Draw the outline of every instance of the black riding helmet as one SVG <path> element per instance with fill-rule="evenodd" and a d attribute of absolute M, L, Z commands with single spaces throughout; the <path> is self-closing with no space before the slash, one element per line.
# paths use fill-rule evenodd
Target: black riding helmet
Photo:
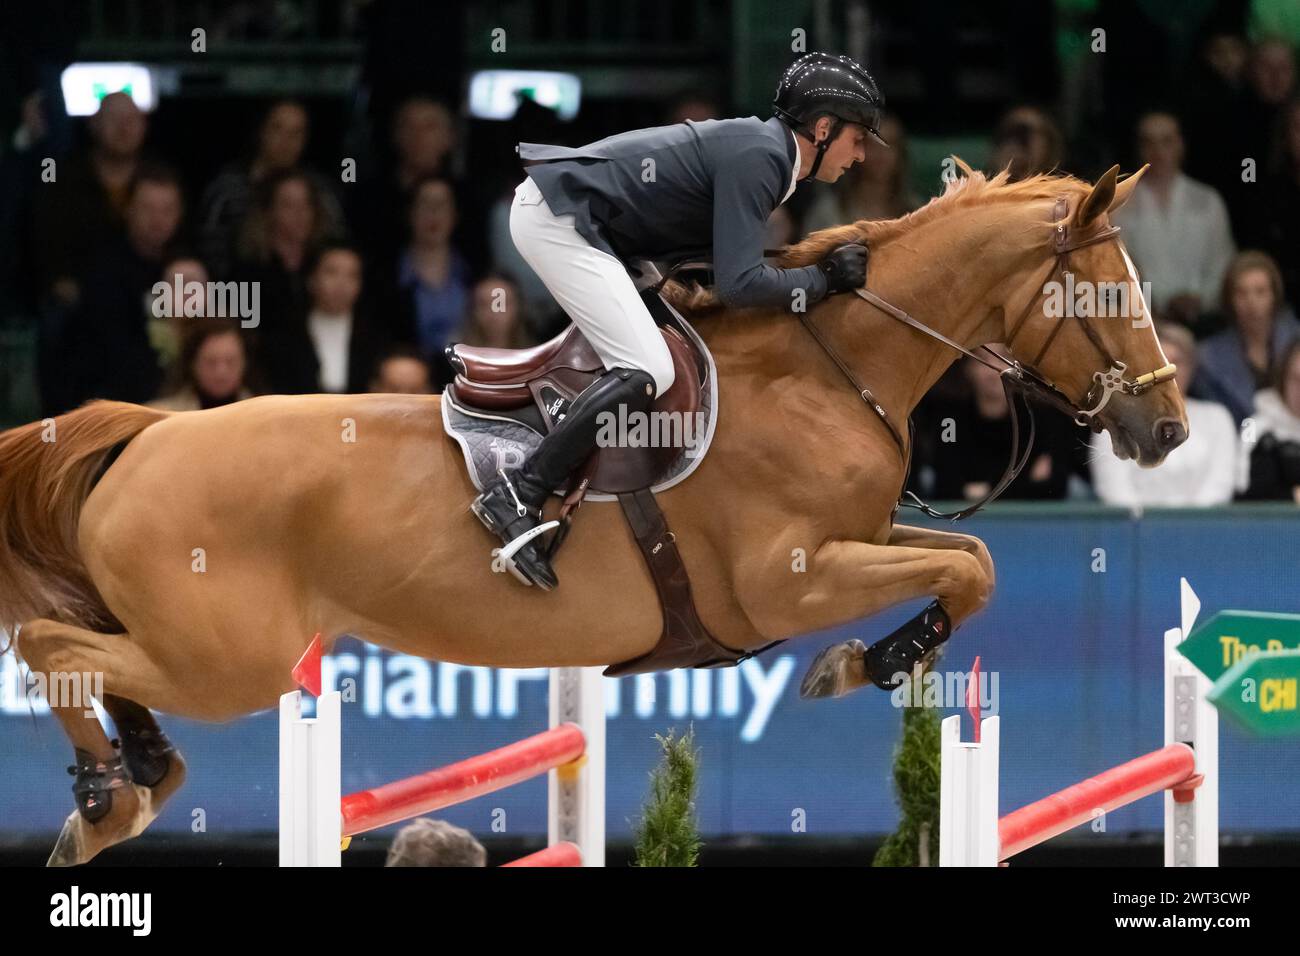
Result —
<path fill-rule="evenodd" d="M 802 57 L 789 67 L 778 83 L 773 106 L 774 115 L 810 140 L 814 139 L 812 128 L 816 118 L 829 113 L 836 121 L 826 139 L 816 144 L 818 152 L 806 180 L 815 176 L 830 142 L 836 138 L 845 121 L 862 125 L 877 142 L 889 146 L 879 133 L 880 119 L 885 100 L 871 75 L 851 58 L 814 51 Z"/>

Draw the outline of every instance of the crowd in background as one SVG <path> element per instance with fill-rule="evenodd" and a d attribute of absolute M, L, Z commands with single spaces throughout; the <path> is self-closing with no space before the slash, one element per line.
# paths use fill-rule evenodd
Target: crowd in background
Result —
<path fill-rule="evenodd" d="M 442 350 L 454 340 L 507 348 L 536 343 L 560 331 L 566 321 L 514 249 L 507 229 L 512 182 L 486 195 L 456 172 L 464 125 L 452 104 L 422 93 L 402 99 L 378 131 L 380 164 L 350 178 L 305 162 L 313 118 L 304 103 L 289 99 L 264 106 L 242 155 L 208 182 L 186 182 L 169 161 L 169 144 L 149 136 L 150 119 L 124 94 L 111 94 L 86 121 L 81 141 L 59 160 L 55 182 L 39 181 L 47 104 L 31 96 L 4 157 L 6 174 L 29 177 L 22 207 L 10 217 L 23 257 L 21 294 L 39 324 L 39 401 L 44 414 L 60 413 L 96 397 L 155 404 L 172 409 L 206 409 L 262 393 L 438 392 L 452 375 Z M 1049 409 L 1038 413 L 1038 449 L 1005 498 L 1039 499 L 1090 497 L 1125 505 L 1213 505 L 1239 498 L 1300 500 L 1300 328 L 1292 307 L 1300 298 L 1300 117 L 1294 45 L 1225 33 L 1207 37 L 1197 66 L 1198 106 L 1149 109 L 1116 150 L 1152 167 L 1116 220 L 1143 280 L 1150 282 L 1157 331 L 1188 401 L 1190 439 L 1154 472 L 1114 459 L 1106 435 L 1093 436 Z M 918 409 L 913 488 L 941 499 L 979 496 L 1001 474 L 1009 448 L 1008 409 L 998 376 L 976 363 L 960 362 Z M 835 186 L 805 187 L 773 216 L 769 241 L 777 245 L 819 228 L 863 218 L 892 218 L 916 208 L 904 118 L 889 116 L 882 130 L 891 150 L 869 142 L 867 159 Z M 1009 108 L 994 132 L 988 169 L 1010 167 L 1013 177 L 1072 167 L 1068 146 L 1050 111 L 1026 103 Z M 257 284 L 260 320 L 251 328 L 237 318 L 184 316 L 183 293 L 170 304 L 180 318 L 157 315 L 155 287 L 211 281 Z M 675 97 L 662 121 L 700 120 L 727 114 L 710 96 Z M 947 420 L 955 421 L 957 442 L 939 439 Z"/>
<path fill-rule="evenodd" d="M 1190 437 L 1156 470 L 1114 457 L 1108 433 L 1095 435 L 1048 410 L 1039 414 L 1039 450 L 1006 496 L 1041 500 L 1095 496 L 1108 503 L 1127 506 L 1209 506 L 1243 499 L 1300 501 L 1300 326 L 1293 305 L 1300 300 L 1300 102 L 1294 45 L 1271 37 L 1251 45 L 1232 33 L 1207 36 L 1196 71 L 1201 80 L 1191 106 L 1140 112 L 1132 129 L 1132 157 L 1149 167 L 1128 203 L 1112 217 L 1144 283 L 1149 283 L 1151 313 L 1166 356 L 1178 366 L 1177 382 L 1187 401 Z M 914 487 L 943 498 L 981 495 L 1000 475 L 1010 449 L 1007 402 L 996 373 L 967 359 L 954 368 L 959 386 L 935 389 L 919 409 L 921 452 Z M 1070 166 L 1060 132 L 1044 110 L 1023 105 L 1009 111 L 995 134 L 991 169 L 1011 168 L 1013 178 Z M 950 417 L 976 440 L 951 443 L 937 440 L 942 422 Z M 1203 113 L 1207 104 L 1222 110 L 1211 124 Z"/>
<path fill-rule="evenodd" d="M 441 353 L 451 340 L 513 348 L 547 331 L 527 324 L 521 309 L 524 298 L 509 275 L 471 264 L 454 240 L 460 213 L 448 162 L 456 147 L 456 121 L 448 106 L 423 95 L 402 102 L 392 119 L 393 166 L 350 185 L 302 163 L 311 128 L 307 108 L 292 99 L 275 102 L 261 116 L 247 154 L 197 189 L 187 189 L 177 172 L 150 148 L 149 119 L 125 93 L 108 94 L 86 123 L 84 147 L 59 160 L 57 179 L 33 189 L 23 224 L 30 296 L 40 317 L 39 377 L 44 414 L 57 414 L 93 398 L 159 403 L 171 408 L 207 408 L 262 392 L 289 393 L 383 391 L 430 392 L 443 387 L 450 371 Z M 256 316 L 195 316 L 190 284 L 212 281 L 257 289 Z M 34 112 L 20 133 L 38 148 L 41 120 Z M 155 289 L 160 281 L 174 291 L 169 306 L 159 309 Z"/>

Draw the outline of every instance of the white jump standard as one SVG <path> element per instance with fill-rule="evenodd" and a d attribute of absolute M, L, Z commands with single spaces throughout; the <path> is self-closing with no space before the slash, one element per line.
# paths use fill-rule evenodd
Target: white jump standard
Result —
<path fill-rule="evenodd" d="M 425 773 L 345 796 L 341 794 L 341 705 L 338 691 L 318 696 L 316 718 L 301 717 L 301 690 L 280 697 L 280 866 L 339 866 L 345 838 L 473 799 L 551 771 L 548 787 L 548 848 L 507 866 L 604 866 L 605 845 L 605 717 L 601 668 L 557 668 L 550 671 L 550 729 L 523 740 Z"/>
<path fill-rule="evenodd" d="M 1183 579 L 1181 627 L 1168 630 L 1164 637 L 1165 746 L 998 818 L 1000 717 L 982 719 L 978 742 L 961 742 L 960 715 L 944 719 L 942 726 L 940 840 L 940 866 L 995 866 L 1011 857 L 1105 813 L 1162 790 L 1165 794 L 1165 866 L 1218 866 L 1218 716 L 1205 697 L 1212 684 L 1176 649 L 1195 621 L 1201 603 Z"/>

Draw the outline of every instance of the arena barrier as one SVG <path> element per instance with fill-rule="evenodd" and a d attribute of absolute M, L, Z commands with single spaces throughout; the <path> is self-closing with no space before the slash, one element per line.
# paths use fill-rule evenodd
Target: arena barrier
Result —
<path fill-rule="evenodd" d="M 961 741 L 961 715 L 948 717 L 942 723 L 940 837 L 940 866 L 993 866 L 1102 814 L 1164 790 L 1165 866 L 1218 866 L 1218 718 L 1205 696 L 1212 685 L 1176 648 L 1192 627 L 1201 604 L 1183 578 L 1181 627 L 1166 631 L 1164 647 L 1165 746 L 998 818 L 1000 717 L 994 716 L 980 720 L 976 743 Z"/>
<path fill-rule="evenodd" d="M 548 783 L 548 847 L 505 865 L 522 867 L 603 866 L 605 847 L 604 791 L 605 771 L 605 716 L 601 668 L 553 668 L 550 673 L 550 729 L 517 742 L 422 774 L 352 794 L 341 795 L 341 699 L 338 691 L 316 697 L 316 717 L 303 718 L 301 690 L 280 697 L 280 866 L 339 866 L 345 842 L 352 836 L 451 806 L 513 785 L 551 771 Z"/>

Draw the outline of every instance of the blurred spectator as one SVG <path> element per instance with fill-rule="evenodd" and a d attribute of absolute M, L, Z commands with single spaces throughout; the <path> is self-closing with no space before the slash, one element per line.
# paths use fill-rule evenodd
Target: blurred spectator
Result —
<path fill-rule="evenodd" d="M 1177 119 L 1169 113 L 1154 112 L 1143 115 L 1138 124 L 1138 143 L 1141 162 L 1151 164 L 1128 203 L 1114 215 L 1114 221 L 1124 229 L 1124 241 L 1144 279 L 1151 283 L 1153 310 L 1194 328 L 1200 313 L 1213 302 L 1235 249 L 1225 205 L 1219 195 L 1211 188 L 1183 174 L 1184 146 Z"/>
<path fill-rule="evenodd" d="M 1250 499 L 1284 499 L 1300 504 L 1300 340 L 1292 342 L 1282 354 L 1276 368 L 1271 387 L 1259 391 L 1255 398 L 1253 441 L 1243 443 L 1244 469 L 1248 475 L 1247 487 L 1243 497 Z"/>
<path fill-rule="evenodd" d="M 1225 89 L 1238 90 L 1242 87 L 1249 58 L 1249 47 L 1242 36 L 1231 33 L 1215 33 L 1208 37 L 1204 49 L 1204 61 Z"/>
<path fill-rule="evenodd" d="M 162 362 L 149 337 L 154 287 L 160 276 L 169 245 L 176 235 L 183 213 L 182 189 L 176 175 L 166 167 L 142 166 L 129 188 L 125 216 L 126 237 L 113 239 L 92 255 L 92 265 L 81 281 L 81 303 L 71 316 L 61 350 L 67 364 L 56 371 L 67 392 L 53 398 L 57 404 L 67 409 L 95 397 L 142 403 L 155 397 L 162 380 Z"/>
<path fill-rule="evenodd" d="M 1248 73 L 1251 88 L 1260 103 L 1279 109 L 1293 94 L 1296 88 L 1296 72 L 1295 53 L 1288 41 L 1278 38 L 1268 38 L 1260 41 L 1253 50 Z"/>
<path fill-rule="evenodd" d="M 328 220 L 313 178 L 300 170 L 291 169 L 272 172 L 258 185 L 255 204 L 241 228 L 235 274 L 240 280 L 259 282 L 262 332 L 273 335 L 277 324 L 290 322 L 294 316 L 306 315 L 307 301 L 305 266 L 326 241 L 332 239 Z"/>
<path fill-rule="evenodd" d="M 370 387 L 370 392 L 401 394 L 431 394 L 433 390 L 430 370 L 428 365 L 416 349 L 408 346 L 392 349 L 379 361 L 375 378 Z"/>
<path fill-rule="evenodd" d="M 444 821 L 423 817 L 416 819 L 399 830 L 390 847 L 385 866 L 390 867 L 486 867 L 486 850 L 469 832 Z"/>
<path fill-rule="evenodd" d="M 1253 413 L 1254 393 L 1268 385 L 1273 362 L 1300 334 L 1300 323 L 1284 301 L 1280 274 L 1276 265 L 1266 253 L 1245 250 L 1232 260 L 1222 285 L 1222 306 L 1230 323 L 1229 327 L 1205 340 L 1200 349 L 1200 373 L 1191 387 L 1197 397 L 1219 402 L 1227 408 L 1238 424 Z"/>
<path fill-rule="evenodd" d="M 1277 38 L 1263 39 L 1253 48 L 1247 71 L 1248 88 L 1235 129 L 1241 137 L 1238 147 L 1242 158 L 1251 157 L 1260 165 L 1266 163 L 1286 104 L 1296 91 L 1296 68 L 1294 52 L 1288 43 Z"/>
<path fill-rule="evenodd" d="M 987 493 L 1002 475 L 1011 452 L 1010 411 L 999 372 L 966 358 L 960 367 L 969 387 L 965 397 L 927 400 L 923 418 L 930 437 L 931 461 L 922 463 L 933 468 L 933 487 L 927 490 L 935 497 L 943 500 L 976 499 Z M 1036 448 L 1022 472 L 1007 488 L 1002 498 L 1038 500 L 1066 498 L 1077 447 L 1081 447 L 1084 430 L 1047 406 L 1036 405 Z"/>
<path fill-rule="evenodd" d="M 1274 256 L 1281 272 L 1287 301 L 1300 303 L 1300 98 L 1287 105 L 1269 164 L 1264 167 L 1258 184 L 1250 184 L 1250 194 L 1253 198 L 1248 228 L 1249 242 Z"/>
<path fill-rule="evenodd" d="M 245 385 L 245 375 L 247 367 L 245 345 L 238 323 L 232 319 L 206 318 L 186 320 L 179 354 L 173 370 L 176 383 L 168 396 L 151 403 L 153 407 L 175 411 L 185 411 L 213 408 L 251 397 L 251 393 Z"/>
<path fill-rule="evenodd" d="M 503 274 L 495 273 L 484 276 L 473 286 L 469 318 L 450 338 L 449 342 L 504 349 L 521 349 L 537 343 L 531 335 L 524 317 L 524 303 L 518 284 L 511 278 Z M 431 363 L 437 391 L 441 391 L 455 376 L 441 350 Z"/>
<path fill-rule="evenodd" d="M 890 144 L 887 148 L 869 137 L 865 146 L 865 160 L 851 168 L 833 189 L 822 189 L 804 217 L 804 233 L 865 219 L 876 220 L 897 218 L 918 207 L 920 203 L 908 186 L 908 159 L 906 135 L 900 122 L 891 115 L 886 115 L 881 124 L 882 137 Z"/>
<path fill-rule="evenodd" d="M 670 125 L 690 121 L 696 122 L 721 118 L 721 111 L 715 98 L 703 92 L 693 91 L 680 95 L 670 107 L 665 117 L 666 124 Z"/>
<path fill-rule="evenodd" d="M 239 228 L 253 208 L 255 187 L 270 174 L 295 168 L 301 161 L 309 137 L 309 115 L 299 102 L 285 99 L 272 104 L 265 114 L 259 127 L 254 155 L 224 170 L 212 182 L 204 194 L 199 237 L 204 256 L 216 276 L 225 277 L 230 273 Z M 303 171 L 313 179 L 328 232 L 341 235 L 343 221 L 342 210 L 328 182 L 314 172 Z"/>
<path fill-rule="evenodd" d="M 193 283 L 204 286 L 203 311 L 207 305 L 206 285 L 210 279 L 210 274 L 204 262 L 185 251 L 175 250 L 166 258 L 157 280 L 167 284 L 170 306 L 161 317 L 151 308 L 148 313 L 148 338 L 163 367 L 172 368 L 178 360 L 187 321 L 207 315 L 205 310 L 199 316 L 187 315 L 187 303 L 192 311 L 195 307 L 185 289 Z"/>
<path fill-rule="evenodd" d="M 450 241 L 457 219 L 456 201 L 449 180 L 432 177 L 420 182 L 413 190 L 408 222 L 409 243 L 397 259 L 394 316 L 405 327 L 414 328 L 415 342 L 431 364 L 437 363 L 452 334 L 468 316 L 470 305 L 470 271 L 467 262 Z"/>
<path fill-rule="evenodd" d="M 87 124 L 91 142 L 89 150 L 58 161 L 55 182 L 40 182 L 33 199 L 31 240 L 39 299 L 67 307 L 75 306 L 79 298 L 78 280 L 90 266 L 91 254 L 122 235 L 122 224 L 131 182 L 136 175 L 149 122 L 127 93 L 107 94 Z"/>
<path fill-rule="evenodd" d="M 995 173 L 1009 166 L 1011 181 L 1017 181 L 1036 174 L 1050 172 L 1058 167 L 1063 157 L 1063 136 L 1052 118 L 1042 110 L 1034 106 L 1022 105 L 1013 108 L 1004 115 L 995 131 L 991 164 Z"/>
<path fill-rule="evenodd" d="M 450 174 L 449 158 L 457 143 L 454 117 L 446 106 L 429 97 L 415 96 L 401 104 L 394 118 L 393 139 L 397 154 L 396 183 L 407 193 L 424 177 Z"/>
<path fill-rule="evenodd" d="M 309 302 L 306 312 L 285 316 L 283 321 L 263 323 L 259 361 L 271 391 L 290 394 L 312 392 L 353 393 L 367 390 L 379 358 L 389 347 L 389 335 L 360 303 L 363 271 L 361 257 L 355 249 L 343 244 L 326 245 L 305 269 Z"/>
<path fill-rule="evenodd" d="M 1186 397 L 1197 370 L 1197 348 L 1193 334 L 1183 325 L 1162 322 L 1157 325 L 1157 333 L 1168 360 L 1177 366 L 1176 382 L 1185 399 L 1189 431 L 1187 440 L 1172 451 L 1157 469 L 1142 468 L 1132 460 L 1121 461 L 1115 456 L 1109 432 L 1104 431 L 1091 437 L 1091 465 L 1093 486 L 1099 498 L 1106 504 L 1131 508 L 1213 506 L 1231 502 L 1237 479 L 1237 427 L 1230 414 L 1219 403 Z"/>
<path fill-rule="evenodd" d="M 1224 26 L 1208 33 L 1201 46 L 1199 59 L 1192 67 L 1182 94 L 1182 105 L 1179 112 L 1186 146 L 1185 169 L 1189 175 L 1204 182 L 1220 192 L 1231 215 L 1233 229 L 1240 234 L 1244 204 L 1251 196 L 1242 180 L 1242 162 L 1246 155 L 1243 145 L 1251 132 L 1243 128 L 1246 121 L 1246 68 L 1251 54 L 1245 38 Z"/>
<path fill-rule="evenodd" d="M 456 119 L 446 106 L 427 96 L 418 95 L 407 98 L 396 110 L 392 126 L 393 167 L 371 176 L 368 170 L 361 170 L 352 208 L 352 218 L 357 236 L 369 253 L 377 259 L 388 261 L 395 257 L 408 225 L 407 216 L 415 189 L 425 180 L 434 177 L 447 178 L 450 174 L 450 161 L 457 144 Z"/>
<path fill-rule="evenodd" d="M 470 316 L 459 331 L 452 337 L 452 341 L 469 345 L 506 349 L 517 349 L 536 344 L 529 334 L 523 315 L 523 302 L 517 283 L 506 275 L 494 273 L 484 276 L 473 286 Z"/>

